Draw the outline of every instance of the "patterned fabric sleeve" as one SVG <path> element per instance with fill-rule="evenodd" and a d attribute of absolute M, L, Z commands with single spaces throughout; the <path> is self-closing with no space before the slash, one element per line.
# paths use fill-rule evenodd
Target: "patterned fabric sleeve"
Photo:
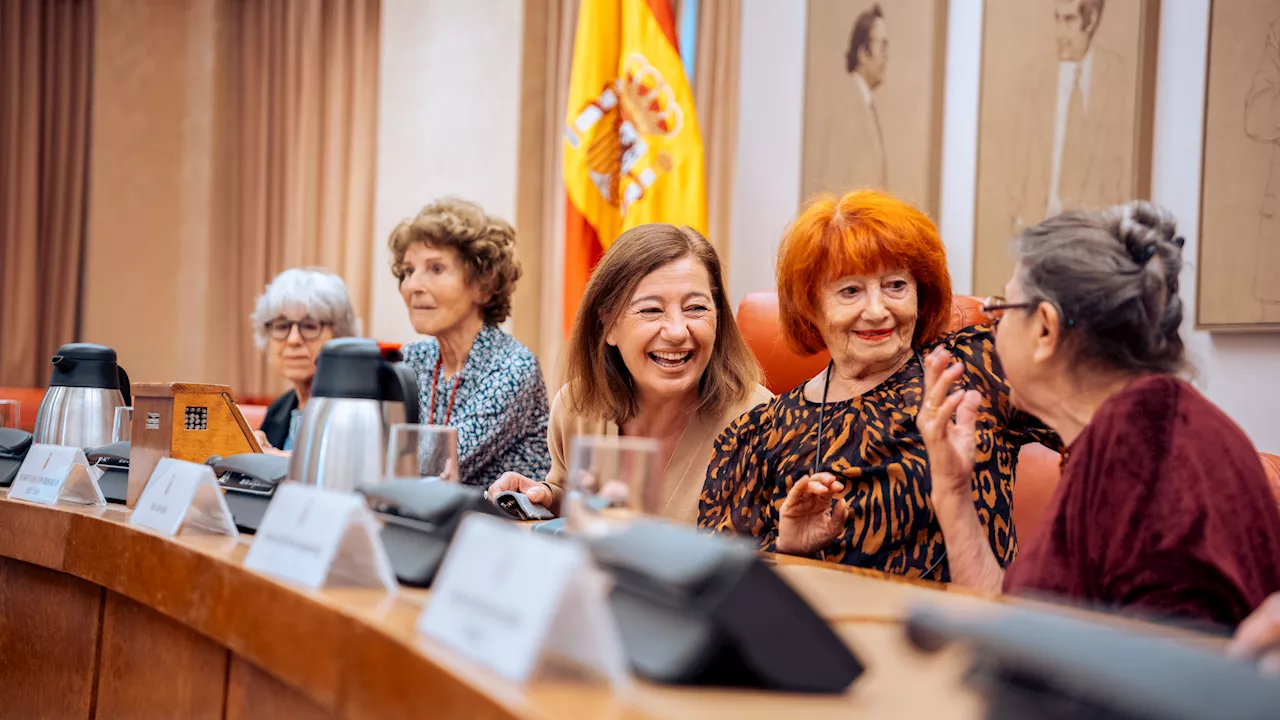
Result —
<path fill-rule="evenodd" d="M 775 482 L 759 446 L 772 425 L 772 410 L 778 398 L 753 409 L 740 417 L 718 436 L 699 503 L 698 526 L 716 532 L 754 538 L 759 548 L 768 551 L 775 551 L 777 532 L 777 513 L 774 500 Z"/>
<path fill-rule="evenodd" d="M 1011 398 L 1010 390 L 995 350 L 995 337 L 991 325 L 980 325 L 966 328 L 951 335 L 947 342 L 952 353 L 966 362 L 967 370 L 965 384 L 983 394 L 983 409 L 989 408 L 996 419 L 996 426 L 1015 448 L 1032 443 L 1039 443 L 1061 453 L 1064 448 L 1058 436 L 1037 418 L 1015 407 Z"/>
<path fill-rule="evenodd" d="M 460 463 L 463 484 L 488 486 L 504 472 L 511 471 L 533 478 L 543 478 L 550 469 L 550 461 L 547 449 L 548 404 L 545 386 L 537 362 L 531 358 L 514 358 L 490 377 L 503 377 L 504 383 L 490 381 L 482 398 L 477 397 L 468 412 L 454 420 L 460 438 L 469 438 L 468 447 Z"/>

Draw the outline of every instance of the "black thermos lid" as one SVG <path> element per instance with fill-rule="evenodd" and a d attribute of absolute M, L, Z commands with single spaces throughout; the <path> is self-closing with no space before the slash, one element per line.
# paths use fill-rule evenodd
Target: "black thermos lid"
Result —
<path fill-rule="evenodd" d="M 116 352 L 112 348 L 101 345 L 85 343 L 74 343 L 61 346 L 52 359 L 53 368 L 49 385 L 54 386 L 112 389 L 121 390 L 127 397 L 129 388 L 121 388 L 121 374 L 118 369 Z"/>
<path fill-rule="evenodd" d="M 379 347 L 374 340 L 362 338 L 340 338 L 329 341 L 323 345 L 318 356 L 312 387 L 312 395 L 318 397 L 371 399 L 381 400 L 380 368 L 384 361 Z"/>

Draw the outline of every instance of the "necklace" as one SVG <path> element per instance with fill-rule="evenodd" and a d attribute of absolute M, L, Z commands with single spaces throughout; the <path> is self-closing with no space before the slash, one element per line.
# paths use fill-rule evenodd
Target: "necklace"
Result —
<path fill-rule="evenodd" d="M 824 383 L 822 398 L 818 413 L 816 448 L 811 474 L 817 474 L 822 452 L 822 440 L 823 422 L 830 384 L 830 378 L 834 368 L 834 361 L 830 361 L 827 368 Z M 935 561 L 920 575 L 920 579 L 928 579 L 946 557 L 946 550 L 944 545 L 943 551 Z M 890 525 L 886 528 L 887 533 L 891 535 L 892 525 L 892 516 L 887 515 L 886 519 Z M 917 351 L 915 356 L 922 369 L 924 362 Z M 832 498 L 833 508 L 836 500 Z"/>
<path fill-rule="evenodd" d="M 442 371 L 443 360 L 442 356 L 438 358 L 433 375 L 432 388 L 430 398 L 430 402 L 428 410 L 429 414 L 429 424 L 435 424 L 436 391 L 438 382 Z M 461 368 L 457 374 L 449 399 L 443 424 L 447 426 L 450 422 L 452 410 L 457 393 L 462 381 Z"/>

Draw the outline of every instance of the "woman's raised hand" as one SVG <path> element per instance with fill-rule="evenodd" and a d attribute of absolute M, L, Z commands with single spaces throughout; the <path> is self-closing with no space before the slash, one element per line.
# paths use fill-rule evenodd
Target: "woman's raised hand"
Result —
<path fill-rule="evenodd" d="M 811 555 L 832 542 L 842 534 L 849 512 L 849 503 L 838 494 L 843 492 L 845 485 L 830 473 L 823 472 L 801 478 L 791 488 L 780 510 L 777 546 L 779 552 L 798 555 Z"/>
<path fill-rule="evenodd" d="M 945 493 L 968 496 L 972 491 L 971 486 L 976 450 L 976 418 L 981 399 L 980 394 L 974 390 L 953 389 L 963 373 L 963 364 L 953 361 L 952 353 L 938 347 L 924 360 L 924 388 L 922 405 L 917 416 L 917 424 L 927 449 L 934 495 Z"/>

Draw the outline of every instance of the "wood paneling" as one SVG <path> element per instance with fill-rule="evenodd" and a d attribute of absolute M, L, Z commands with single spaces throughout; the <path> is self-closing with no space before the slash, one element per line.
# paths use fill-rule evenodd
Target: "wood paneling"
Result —
<path fill-rule="evenodd" d="M 104 590 L 88 582 L 54 570 L 0 556 L 0 718 L 88 718 L 91 711 Z"/>
<path fill-rule="evenodd" d="M 243 720 L 285 718 L 292 720 L 323 720 L 334 716 L 313 703 L 296 690 L 286 685 L 247 661 L 237 657 L 231 657 L 226 703 L 226 720 Z"/>
<path fill-rule="evenodd" d="M 772 559 L 780 574 L 804 595 L 867 664 L 869 671 L 844 693 L 817 697 L 653 685 L 638 681 L 624 693 L 562 677 L 538 676 L 523 686 L 512 684 L 455 651 L 418 635 L 415 621 L 431 598 L 430 591 L 332 588 L 314 592 L 249 571 L 242 566 L 249 540 L 197 535 L 164 538 L 129 525 L 127 511 L 65 505 L 50 508 L 7 500 L 0 491 L 0 528 L 21 528 L 0 542 L 0 718 L 224 717 L 229 718 L 467 718 L 471 720 L 574 718 L 614 720 L 721 717 L 770 720 L 853 716 L 979 718 L 981 701 L 963 682 L 963 658 L 920 655 L 907 646 L 899 623 L 906 607 L 927 603 L 965 609 L 992 607 L 991 598 L 922 581 L 890 581 L 877 573 L 787 557 Z M 58 570 L 14 560 L 12 556 L 41 556 Z"/>
<path fill-rule="evenodd" d="M 113 592 L 107 592 L 103 617 L 101 655 L 96 718 L 100 720 L 114 718 L 144 719 L 181 717 L 193 720 L 219 720 L 223 717 L 227 675 L 228 653 L 225 648 L 176 621 L 148 607 Z"/>

